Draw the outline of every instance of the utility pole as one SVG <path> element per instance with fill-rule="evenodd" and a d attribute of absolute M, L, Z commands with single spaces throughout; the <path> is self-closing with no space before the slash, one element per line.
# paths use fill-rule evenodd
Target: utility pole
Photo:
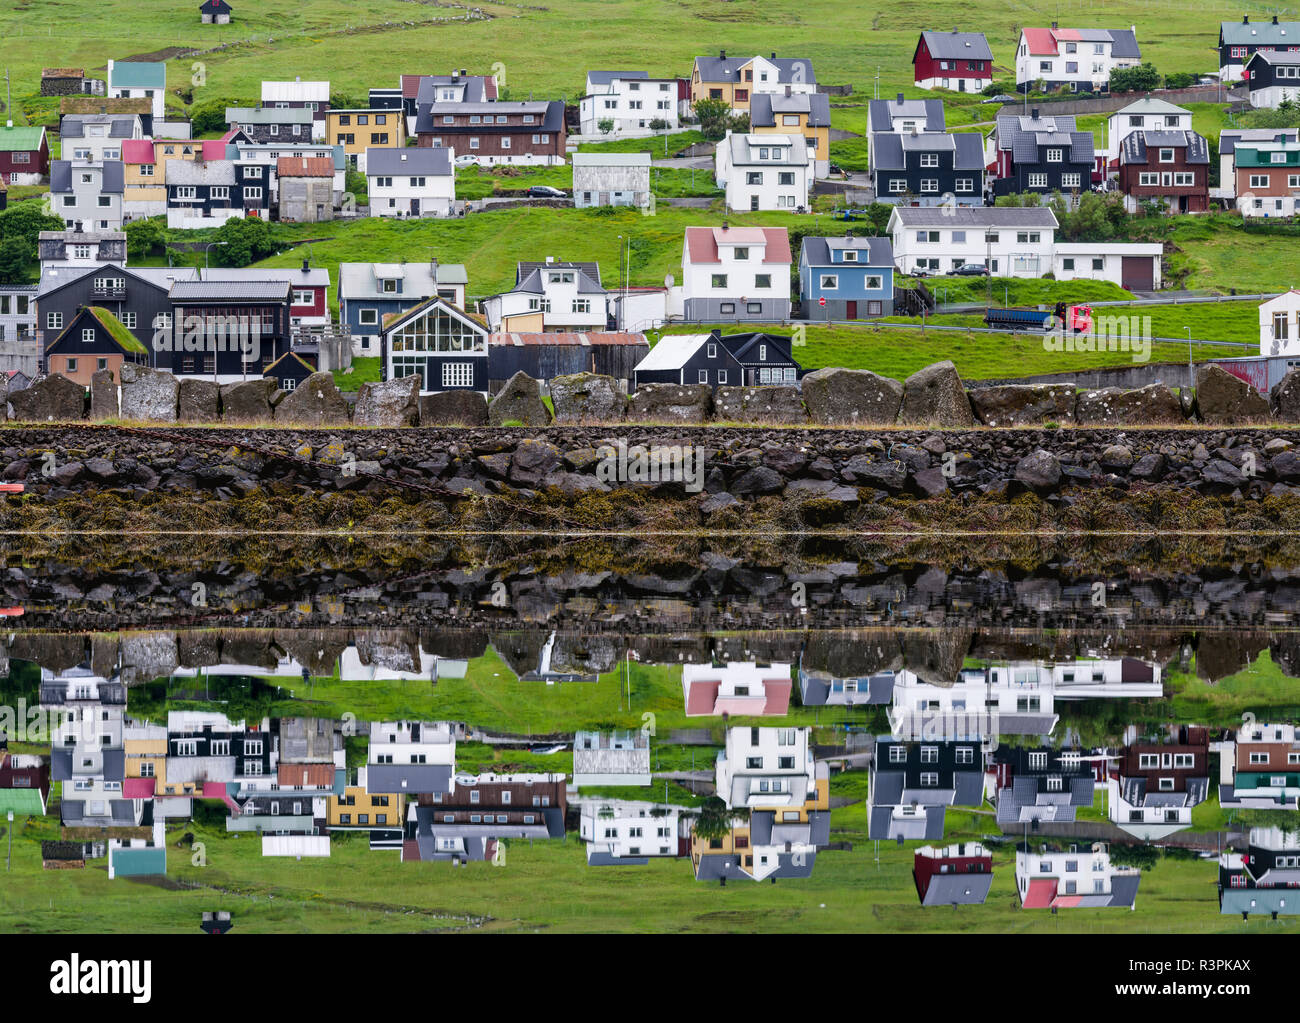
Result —
<path fill-rule="evenodd" d="M 9 70 L 6 66 L 5 72 L 6 92 L 6 102 L 5 109 L 7 118 L 12 120 L 11 99 L 11 94 Z"/>

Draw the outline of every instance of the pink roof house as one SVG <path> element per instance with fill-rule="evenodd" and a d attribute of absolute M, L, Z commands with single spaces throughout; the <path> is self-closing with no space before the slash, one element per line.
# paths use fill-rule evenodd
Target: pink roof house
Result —
<path fill-rule="evenodd" d="M 768 716 L 782 716 L 788 713 L 792 684 L 790 663 L 738 662 L 683 665 L 683 684 L 686 716 L 724 715 L 749 717 Z"/>

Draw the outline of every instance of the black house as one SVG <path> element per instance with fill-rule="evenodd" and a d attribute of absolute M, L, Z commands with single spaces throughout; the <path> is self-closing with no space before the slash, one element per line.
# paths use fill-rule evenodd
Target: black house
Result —
<path fill-rule="evenodd" d="M 997 179 L 994 184 L 995 195 L 1003 195 L 1033 192 L 1046 194 L 1057 190 L 1065 194 L 1090 189 L 1095 162 L 1093 133 L 1077 131 L 1074 115 L 1040 115 L 1038 108 L 1033 108 L 1031 115 L 1002 115 L 997 118 Z"/>
<path fill-rule="evenodd" d="M 403 313 L 393 315 L 380 329 L 381 379 L 388 380 L 413 375 L 421 376 L 420 390 L 426 393 L 450 390 L 471 390 L 487 392 L 489 385 L 489 358 L 488 331 L 482 323 L 442 298 L 433 297 Z"/>
<path fill-rule="evenodd" d="M 173 284 L 168 294 L 173 308 L 172 329 L 157 346 L 157 365 L 179 375 L 211 376 L 220 383 L 230 383 L 263 375 L 279 358 L 290 350 L 290 309 L 293 288 L 288 280 L 182 280 Z"/>
<path fill-rule="evenodd" d="M 906 134 L 883 132 L 874 134 L 871 139 L 873 184 L 880 203 L 908 202 L 929 205 L 940 203 L 949 196 L 959 205 L 982 205 L 984 189 L 983 137 L 978 133 L 913 132 Z"/>
<path fill-rule="evenodd" d="M 42 356 L 42 366 L 46 372 L 60 374 L 75 382 L 88 386 L 95 371 L 108 370 L 117 378 L 122 363 L 129 362 L 139 365 L 148 365 L 149 351 L 109 310 L 92 306 L 81 310 L 71 320 L 68 325 L 54 340 L 47 344 Z"/>
<path fill-rule="evenodd" d="M 664 335 L 632 372 L 634 389 L 650 383 L 691 384 L 706 384 L 714 388 L 721 386 L 792 384 L 800 377 L 801 369 L 791 354 L 791 338 L 763 333 L 746 333 L 723 336 L 716 330 L 707 335 Z"/>
<path fill-rule="evenodd" d="M 290 392 L 317 371 L 315 366 L 303 355 L 290 351 L 282 355 L 264 371 L 263 376 L 277 380 L 280 390 Z"/>
<path fill-rule="evenodd" d="M 82 309 L 93 306 L 106 309 L 150 351 L 150 364 L 154 365 L 152 345 L 156 329 L 169 321 L 172 308 L 168 295 L 168 286 L 153 279 L 159 270 L 134 271 L 111 263 L 95 267 L 60 267 L 43 274 L 37 297 L 39 316 L 37 325 L 43 342 L 48 345 L 69 326 Z M 42 248 L 55 245 L 55 240 L 42 240 Z"/>

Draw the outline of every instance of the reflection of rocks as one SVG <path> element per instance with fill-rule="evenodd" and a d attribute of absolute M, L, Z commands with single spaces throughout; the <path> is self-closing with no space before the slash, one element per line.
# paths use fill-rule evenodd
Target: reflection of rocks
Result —
<path fill-rule="evenodd" d="M 55 673 L 80 665 L 87 657 L 87 644 L 85 635 L 17 634 L 10 645 L 10 658 L 30 661 Z"/>
<path fill-rule="evenodd" d="M 177 639 L 178 662 L 181 666 L 192 669 L 210 666 L 220 663 L 220 641 L 218 633 L 214 631 L 199 630 L 191 631 L 178 632 Z"/>
<path fill-rule="evenodd" d="M 122 637 L 121 648 L 124 679 L 129 683 L 144 683 L 160 677 L 172 675 L 178 665 L 176 638 L 173 633 L 152 632 L 127 634 Z"/>
<path fill-rule="evenodd" d="M 543 648 L 550 634 L 542 629 L 532 631 L 492 632 L 488 638 L 493 648 L 509 668 L 518 676 L 537 670 L 540 663 Z"/>
<path fill-rule="evenodd" d="M 1198 677 L 1210 683 L 1215 683 L 1248 667 L 1269 644 L 1269 636 L 1264 633 L 1234 632 L 1206 632 L 1199 635 L 1196 651 L 1196 672 Z"/>
<path fill-rule="evenodd" d="M 1284 675 L 1294 678 L 1300 676 L 1300 635 L 1291 631 L 1273 636 L 1269 646 L 1270 655 L 1272 659 Z"/>
<path fill-rule="evenodd" d="M 877 630 L 848 630 L 834 632 L 820 631 L 809 633 L 802 663 L 810 671 L 823 672 L 833 677 L 846 678 L 868 676 L 879 672 L 897 670 L 903 665 L 901 644 L 897 633 Z"/>
<path fill-rule="evenodd" d="M 408 630 L 364 630 L 356 634 L 356 647 L 361 664 L 394 671 L 419 673 L 420 669 L 419 642 L 415 632 Z"/>
<path fill-rule="evenodd" d="M 346 639 L 341 633 L 316 630 L 284 630 L 276 632 L 276 643 L 291 657 L 306 668 L 314 676 L 332 676 L 347 645 Z"/>
<path fill-rule="evenodd" d="M 713 645 L 713 653 L 716 660 L 735 662 L 796 663 L 804 636 L 803 632 L 746 632 L 715 637 Z"/>
<path fill-rule="evenodd" d="M 706 663 L 711 655 L 711 643 L 708 636 L 696 633 L 670 635 L 634 635 L 626 638 L 626 645 L 636 659 L 645 663 L 674 664 L 685 663 Z"/>
<path fill-rule="evenodd" d="M 902 642 L 904 667 L 913 672 L 922 681 L 950 688 L 956 681 L 972 643 L 975 631 L 966 629 L 942 629 L 929 631 L 921 635 L 910 633 L 904 635 Z"/>
<path fill-rule="evenodd" d="M 487 647 L 487 634 L 480 630 L 458 629 L 422 631 L 419 635 L 420 646 L 429 654 L 448 659 L 472 659 L 483 655 Z"/>
<path fill-rule="evenodd" d="M 588 674 L 603 674 L 613 669 L 624 650 L 615 637 L 607 635 L 563 632 L 557 634 L 555 643 L 552 649 L 551 670 L 558 672 L 568 672 Z"/>
<path fill-rule="evenodd" d="M 261 629 L 257 630 L 223 630 L 219 633 L 221 644 L 220 663 L 242 665 L 273 670 L 279 665 L 279 656 L 272 645 L 274 636 L 271 630 Z"/>

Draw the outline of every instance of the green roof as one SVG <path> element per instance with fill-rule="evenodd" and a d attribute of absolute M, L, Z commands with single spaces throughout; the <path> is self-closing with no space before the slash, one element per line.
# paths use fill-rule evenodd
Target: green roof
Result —
<path fill-rule="evenodd" d="M 118 318 L 105 308 L 90 306 L 87 311 L 94 316 L 116 342 L 126 351 L 137 354 L 148 355 L 148 349 L 121 322 Z"/>
<path fill-rule="evenodd" d="M 0 821 L 9 812 L 13 812 L 16 817 L 22 815 L 32 815 L 39 816 L 44 813 L 40 791 L 35 788 L 26 788 L 22 789 L 0 789 Z"/>
<path fill-rule="evenodd" d="M 1292 167 L 1300 165 L 1300 150 L 1288 150 L 1284 151 L 1267 148 L 1254 148 L 1244 147 L 1238 144 L 1235 151 L 1235 162 L 1240 167 Z M 1286 162 L 1274 162 L 1271 155 L 1275 152 L 1284 152 Z"/>
<path fill-rule="evenodd" d="M 40 149 L 45 130 L 43 126 L 0 126 L 0 151 L 36 151 Z"/>
<path fill-rule="evenodd" d="M 161 89 L 165 87 L 166 67 L 162 62 L 128 62 L 116 61 L 113 67 L 109 84 L 112 88 L 152 88 Z"/>

